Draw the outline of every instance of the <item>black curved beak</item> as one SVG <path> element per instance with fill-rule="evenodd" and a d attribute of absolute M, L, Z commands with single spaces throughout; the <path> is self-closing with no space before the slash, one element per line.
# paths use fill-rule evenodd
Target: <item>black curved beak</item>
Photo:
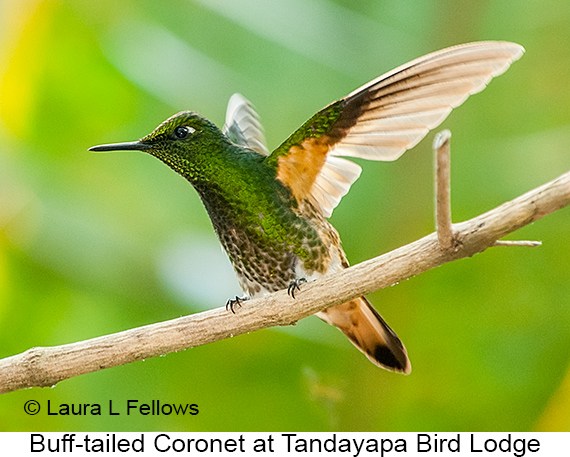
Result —
<path fill-rule="evenodd" d="M 94 146 L 88 149 L 89 151 L 96 152 L 108 152 L 126 150 L 131 150 L 144 151 L 150 148 L 150 145 L 142 143 L 139 141 L 135 141 L 133 142 L 129 142 L 109 144 Z"/>

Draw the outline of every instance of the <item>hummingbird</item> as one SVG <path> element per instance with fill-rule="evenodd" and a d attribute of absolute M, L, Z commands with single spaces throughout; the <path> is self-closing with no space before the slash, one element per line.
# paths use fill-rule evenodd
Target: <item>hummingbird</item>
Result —
<path fill-rule="evenodd" d="M 224 127 L 220 129 L 213 123 L 193 111 L 183 111 L 167 119 L 151 133 L 137 141 L 93 146 L 89 151 L 109 151 L 132 150 L 145 152 L 159 159 L 191 183 L 201 198 L 217 235 L 233 266 L 244 295 L 228 301 L 231 310 L 243 300 L 285 289 L 293 296 L 303 283 L 349 267 L 337 230 L 326 220 L 361 173 L 361 167 L 345 157 L 391 162 L 415 145 L 471 95 L 484 89 L 492 78 L 501 74 L 525 52 L 522 46 L 511 42 L 488 41 L 457 45 L 418 58 L 380 76 L 320 110 L 270 153 L 267 147 L 258 115 L 250 102 L 237 93 L 229 99 Z M 396 372 L 410 374 L 411 366 L 406 349 L 398 337 L 366 298 L 359 297 L 316 313 L 322 320 L 339 328 L 374 365 Z"/>

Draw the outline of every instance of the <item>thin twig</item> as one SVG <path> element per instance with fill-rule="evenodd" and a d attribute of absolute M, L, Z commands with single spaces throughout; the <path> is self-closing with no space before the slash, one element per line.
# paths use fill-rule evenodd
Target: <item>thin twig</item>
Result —
<path fill-rule="evenodd" d="M 452 228 L 451 212 L 450 189 L 450 145 L 451 131 L 445 130 L 436 135 L 433 143 L 433 147 L 436 158 L 436 226 L 439 243 L 442 249 L 447 250 L 452 249 L 454 242 Z"/>
<path fill-rule="evenodd" d="M 498 240 L 492 245 L 495 247 L 503 246 L 508 247 L 514 246 L 527 247 L 537 247 L 542 245 L 542 242 L 538 241 L 520 240 Z"/>
<path fill-rule="evenodd" d="M 323 309 L 392 285 L 448 262 L 473 255 L 483 251 L 508 234 L 570 204 L 570 171 L 552 181 L 473 219 L 454 225 L 455 250 L 441 250 L 435 233 L 385 254 L 304 285 L 293 300 L 284 290 L 260 299 L 254 299 L 246 302 L 231 315 L 224 307 L 176 319 L 76 343 L 53 347 L 33 348 L 23 353 L 0 360 L 0 394 L 25 388 L 52 386 L 64 379 L 213 342 L 226 338 L 278 325 L 288 325 Z"/>

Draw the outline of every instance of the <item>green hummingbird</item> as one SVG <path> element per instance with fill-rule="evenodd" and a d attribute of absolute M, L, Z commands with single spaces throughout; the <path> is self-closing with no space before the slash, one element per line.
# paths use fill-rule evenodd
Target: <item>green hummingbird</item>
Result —
<path fill-rule="evenodd" d="M 138 141 L 94 146 L 91 151 L 138 150 L 156 157 L 189 181 L 197 191 L 211 219 L 214 229 L 234 268 L 245 297 L 227 301 L 231 310 L 244 299 L 258 297 L 287 288 L 292 296 L 302 282 L 316 279 L 349 266 L 337 232 L 327 219 L 361 173 L 360 166 L 340 156 L 392 162 L 414 146 L 470 95 L 482 90 L 492 78 L 504 72 L 525 50 L 515 43 L 490 41 L 458 45 L 418 58 L 375 79 L 322 109 L 307 121 L 270 154 L 267 148 L 257 113 L 243 96 L 235 93 L 229 101 L 224 129 L 220 130 L 216 125 L 192 111 L 183 111 L 167 119 L 152 132 Z M 360 297 L 317 313 L 320 318 L 337 327 L 375 364 L 386 369 L 407 374 L 412 370 L 405 346 L 365 297 Z"/>

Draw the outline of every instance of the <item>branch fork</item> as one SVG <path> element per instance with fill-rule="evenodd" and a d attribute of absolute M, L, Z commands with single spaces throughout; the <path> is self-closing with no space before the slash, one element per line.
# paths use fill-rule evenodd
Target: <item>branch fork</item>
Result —
<path fill-rule="evenodd" d="M 448 252 L 455 252 L 461 249 L 461 243 L 454 235 L 451 214 L 451 196 L 450 173 L 450 146 L 451 132 L 447 129 L 436 134 L 432 145 L 435 155 L 436 218 L 436 227 L 438 242 L 441 249 Z M 497 240 L 490 246 L 511 246 L 536 247 L 541 245 L 541 241 L 513 240 Z"/>

